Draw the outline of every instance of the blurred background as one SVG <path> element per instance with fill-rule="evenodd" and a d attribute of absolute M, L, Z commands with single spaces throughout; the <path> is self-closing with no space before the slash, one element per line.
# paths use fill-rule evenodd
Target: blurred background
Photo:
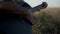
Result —
<path fill-rule="evenodd" d="M 31 7 L 34 7 L 42 3 L 43 2 L 47 2 L 48 3 L 48 7 L 45 9 L 40 10 L 39 12 L 35 12 L 35 16 L 37 17 L 38 21 L 37 23 L 32 26 L 33 27 L 32 31 L 34 31 L 31 33 L 36 34 L 60 34 L 60 0 L 25 0 L 27 3 L 31 5 Z"/>
<path fill-rule="evenodd" d="M 48 7 L 60 7 L 60 0 L 23 0 L 26 2 L 32 6 L 30 7 L 34 7 L 42 3 L 43 2 L 47 2 L 48 3 Z"/>

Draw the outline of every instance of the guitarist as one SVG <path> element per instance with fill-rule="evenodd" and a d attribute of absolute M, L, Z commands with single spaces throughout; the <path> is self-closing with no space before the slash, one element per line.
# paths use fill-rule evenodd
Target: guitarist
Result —
<path fill-rule="evenodd" d="M 0 4 L 0 17 L 1 15 L 0 20 L 1 20 L 0 23 L 1 27 L 0 25 L 1 28 L 0 29 L 4 32 L 6 32 L 3 34 L 32 34 L 32 25 L 34 21 L 35 23 L 35 16 L 31 14 L 33 13 L 30 11 L 31 8 L 28 4 L 26 5 L 23 4 L 23 6 L 19 5 L 20 6 L 15 5 L 14 3 L 9 0 L 4 0 L 6 1 L 2 1 Z M 19 4 L 19 3 L 18 2 L 18 4 Z M 27 7 L 27 5 L 28 5 L 28 6 Z M 24 7 L 25 7 L 25 8 L 24 9 Z M 28 7 L 30 8 L 27 8 Z M 33 19 L 33 20 L 32 21 L 32 19 Z"/>

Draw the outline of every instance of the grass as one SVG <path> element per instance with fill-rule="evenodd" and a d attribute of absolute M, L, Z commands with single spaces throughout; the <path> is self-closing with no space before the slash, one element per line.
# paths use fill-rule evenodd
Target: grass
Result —
<path fill-rule="evenodd" d="M 33 26 L 33 32 L 32 32 L 33 34 L 60 34 L 60 21 L 58 21 L 60 19 L 58 18 L 59 16 L 58 15 L 60 15 L 58 14 L 59 12 L 56 8 L 56 11 L 55 10 L 52 10 L 49 8 L 50 10 L 49 11 L 51 11 L 51 12 L 47 12 L 47 10 L 46 11 L 45 10 L 40 13 L 40 15 L 38 16 L 38 23 Z M 55 14 L 55 16 L 58 16 L 58 17 L 54 17 L 54 15 L 52 14 L 52 11 L 55 11 L 55 13 L 54 14 Z M 56 14 L 57 13 L 57 15 Z M 56 11 L 57 11 L 57 12 Z M 51 14 L 52 14 L 52 15 Z"/>

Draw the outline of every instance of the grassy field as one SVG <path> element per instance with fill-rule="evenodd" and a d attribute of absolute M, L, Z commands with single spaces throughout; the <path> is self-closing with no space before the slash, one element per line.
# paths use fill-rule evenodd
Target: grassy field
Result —
<path fill-rule="evenodd" d="M 34 31 L 31 33 L 36 34 L 60 34 L 60 8 L 45 8 L 47 9 L 43 9 L 40 11 L 35 13 L 36 17 L 37 15 L 38 21 L 38 22 L 32 26 L 34 28 L 32 30 Z"/>

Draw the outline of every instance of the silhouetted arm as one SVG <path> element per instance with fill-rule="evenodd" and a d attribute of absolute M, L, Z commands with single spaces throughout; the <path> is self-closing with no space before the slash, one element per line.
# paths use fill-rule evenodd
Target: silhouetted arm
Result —
<path fill-rule="evenodd" d="M 11 2 L 5 1 L 7 2 L 4 2 L 0 3 L 0 9 L 2 9 L 10 11 L 12 13 L 13 13 L 26 16 L 29 15 L 30 15 L 29 9 L 28 11 L 26 8 L 22 7 L 18 7 Z"/>
<path fill-rule="evenodd" d="M 33 8 L 32 9 L 32 13 L 35 13 L 33 12 L 38 11 L 47 7 L 49 5 L 45 2 L 41 2 L 43 3 Z"/>

